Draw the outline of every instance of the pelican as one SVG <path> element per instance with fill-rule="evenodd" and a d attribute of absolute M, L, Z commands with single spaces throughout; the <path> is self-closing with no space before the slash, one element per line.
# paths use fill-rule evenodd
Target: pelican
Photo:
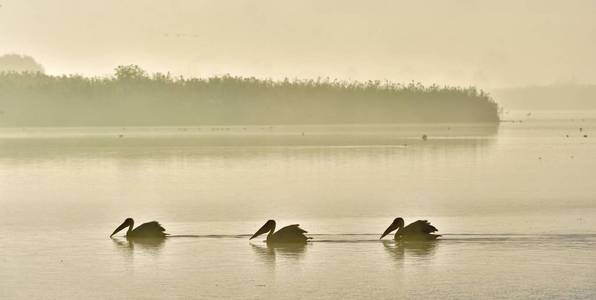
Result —
<path fill-rule="evenodd" d="M 276 222 L 273 220 L 268 220 L 255 234 L 251 236 L 250 240 L 258 236 L 268 232 L 267 238 L 266 240 L 267 244 L 282 244 L 286 243 L 301 244 L 305 244 L 309 238 L 303 234 L 308 232 L 304 230 L 299 227 L 299 224 L 295 224 L 284 227 L 279 230 L 275 233 Z"/>
<path fill-rule="evenodd" d="M 128 218 L 119 226 L 118 226 L 110 236 L 110 238 L 115 234 L 128 226 L 128 230 L 126 234 L 127 239 L 164 239 L 168 234 L 164 233 L 165 229 L 156 221 L 148 222 L 141 225 L 133 229 L 134 225 L 134 221 L 132 218 Z"/>
<path fill-rule="evenodd" d="M 441 236 L 433 233 L 437 231 L 437 228 L 432 225 L 426 220 L 419 220 L 412 223 L 404 227 L 404 220 L 400 217 L 395 219 L 385 231 L 380 238 L 381 239 L 390 233 L 397 229 L 394 238 L 396 240 L 434 240 Z"/>

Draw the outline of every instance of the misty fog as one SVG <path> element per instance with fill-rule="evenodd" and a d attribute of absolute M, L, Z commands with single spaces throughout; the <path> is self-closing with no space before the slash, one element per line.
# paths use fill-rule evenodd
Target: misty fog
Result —
<path fill-rule="evenodd" d="M 596 9 L 593 1 L 447 1 L 183 1 L 134 0 L 130 1 L 24 0 L 2 0 L 0 10 L 0 53 L 24 53 L 34 57 L 43 64 L 49 74 L 109 75 L 116 65 L 137 64 L 151 72 L 171 72 L 179 75 L 203 77 L 228 73 L 235 75 L 269 78 L 315 78 L 319 76 L 356 80 L 385 79 L 397 82 L 419 81 L 425 84 L 436 83 L 463 86 L 474 85 L 486 89 L 525 85 L 540 85 L 556 83 L 579 83 L 588 84 L 596 82 Z"/>
<path fill-rule="evenodd" d="M 259 0 L 0 0 L 0 299 L 596 299 L 596 27 L 596 0 L 417 0 Z"/>

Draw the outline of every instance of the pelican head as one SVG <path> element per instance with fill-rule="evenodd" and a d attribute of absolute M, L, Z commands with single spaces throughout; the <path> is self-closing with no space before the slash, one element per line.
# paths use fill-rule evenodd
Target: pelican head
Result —
<path fill-rule="evenodd" d="M 249 240 L 253 239 L 254 238 L 267 232 L 272 232 L 274 231 L 276 226 L 276 222 L 273 220 L 269 220 L 254 234 L 253 234 Z"/>
<path fill-rule="evenodd" d="M 129 229 L 132 229 L 134 225 L 134 221 L 132 218 L 128 218 L 119 226 L 118 226 L 110 236 L 111 237 L 123 229 L 127 227 L 129 227 Z"/>
<path fill-rule="evenodd" d="M 394 219 L 394 220 L 384 232 L 380 238 L 381 239 L 390 233 L 400 228 L 403 228 L 404 226 L 404 220 L 400 217 L 398 217 Z"/>

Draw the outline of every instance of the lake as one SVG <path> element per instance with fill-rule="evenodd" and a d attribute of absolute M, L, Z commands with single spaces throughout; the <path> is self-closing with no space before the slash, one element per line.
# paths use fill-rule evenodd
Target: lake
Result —
<path fill-rule="evenodd" d="M 0 298 L 86 299 L 95 298 L 183 298 L 298 299 L 364 298 L 381 299 L 415 298 L 426 299 L 529 298 L 596 299 L 596 113 L 552 112 L 505 116 L 513 121 L 492 125 L 481 124 L 185 127 L 153 128 L 0 128 Z M 422 218 L 431 221 L 443 236 L 435 243 L 396 244 L 389 236 L 380 242 L 379 236 L 398 215 L 408 223 Z M 247 240 L 268 219 L 276 219 L 278 227 L 298 223 L 314 238 L 304 247 L 269 248 L 261 239 Z M 133 217 L 137 224 L 157 219 L 173 237 L 153 244 L 128 242 L 120 232 L 114 240 L 107 237 L 127 217 Z"/>

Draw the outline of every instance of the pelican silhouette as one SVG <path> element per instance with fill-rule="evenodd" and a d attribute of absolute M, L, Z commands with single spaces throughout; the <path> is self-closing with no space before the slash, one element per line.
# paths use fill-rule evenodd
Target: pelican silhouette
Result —
<path fill-rule="evenodd" d="M 128 226 L 128 230 L 126 234 L 126 239 L 164 239 L 168 234 L 164 233 L 165 229 L 156 221 L 148 222 L 141 225 L 133 229 L 134 225 L 134 221 L 132 218 L 128 218 L 119 226 L 118 226 L 110 236 L 110 238 L 117 233 Z"/>
<path fill-rule="evenodd" d="M 289 243 L 296 244 L 305 244 L 309 238 L 303 234 L 308 232 L 299 227 L 299 224 L 295 224 L 284 227 L 279 230 L 275 233 L 276 222 L 273 220 L 268 220 L 255 234 L 251 236 L 250 240 L 258 236 L 268 232 L 267 238 L 266 240 L 267 244 L 285 244 Z"/>
<path fill-rule="evenodd" d="M 431 233 L 438 231 L 437 228 L 432 225 L 426 220 L 419 220 L 412 223 L 404 227 L 404 220 L 400 217 L 395 219 L 385 231 L 380 238 L 381 239 L 393 231 L 397 229 L 394 238 L 396 240 L 434 240 L 441 236 Z"/>

